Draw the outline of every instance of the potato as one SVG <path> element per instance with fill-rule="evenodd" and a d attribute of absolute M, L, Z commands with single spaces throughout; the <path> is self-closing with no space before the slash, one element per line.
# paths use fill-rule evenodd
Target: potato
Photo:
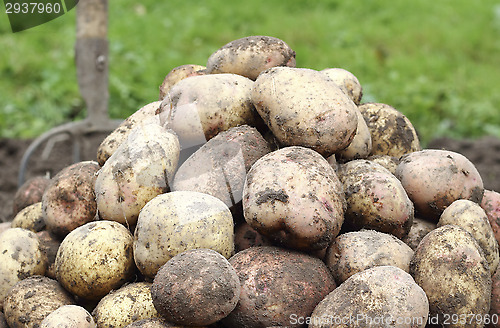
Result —
<path fill-rule="evenodd" d="M 248 171 L 255 161 L 271 151 L 269 145 L 255 128 L 245 125 L 232 128 L 219 134 L 207 142 L 181 165 L 175 174 L 171 190 L 177 191 L 181 190 L 202 192 L 221 199 L 232 211 L 233 215 L 241 211 L 241 205 L 242 193 L 246 175 Z"/>
<path fill-rule="evenodd" d="M 132 278 L 135 269 L 132 249 L 133 243 L 132 234 L 121 224 L 111 221 L 97 221 L 88 223 L 75 229 L 66 236 L 59 247 L 56 257 L 55 264 L 56 277 L 63 287 L 75 295 L 86 300 L 98 300 L 109 293 L 112 289 L 116 289 Z"/>
<path fill-rule="evenodd" d="M 206 67 L 204 66 L 193 64 L 185 64 L 187 65 L 182 65 L 174 68 L 166 75 L 162 83 L 159 88 L 160 93 L 159 94 L 159 99 L 161 102 L 172 87 L 174 85 L 180 81 L 188 77 L 206 74 Z"/>
<path fill-rule="evenodd" d="M 24 182 L 15 193 L 14 197 L 13 214 L 16 215 L 19 211 L 28 206 L 39 202 L 42 200 L 42 196 L 45 189 L 50 182 L 50 178 L 43 176 L 36 176 Z"/>
<path fill-rule="evenodd" d="M 453 202 L 458 199 L 468 199 L 481 204 L 484 190 L 483 183 L 480 174 L 472 163 L 464 156 L 455 152 L 444 150 L 427 149 L 420 151 L 411 153 L 406 155 L 401 158 L 395 174 L 401 182 L 409 197 L 415 206 L 416 214 L 422 218 L 437 222 L 443 210 Z"/>
<path fill-rule="evenodd" d="M 146 203 L 158 195 L 170 191 L 170 185 L 173 174 L 177 167 L 180 148 L 177 136 L 172 131 L 154 123 L 137 126 L 107 161 L 99 172 L 95 184 L 95 190 L 98 213 L 101 219 L 116 221 L 128 226 L 135 225 L 140 211 Z"/>
<path fill-rule="evenodd" d="M 438 227 L 450 224 L 458 225 L 470 233 L 476 240 L 483 251 L 489 267 L 492 276 L 495 272 L 500 260 L 498 243 L 495 237 L 485 211 L 476 203 L 469 200 L 459 199 L 450 204 L 443 212 L 437 224 Z"/>
<path fill-rule="evenodd" d="M 27 206 L 18 212 L 11 223 L 11 228 L 21 228 L 29 230 L 34 232 L 38 232 L 45 229 L 46 226 L 45 219 L 42 209 L 42 202 L 38 202 Z"/>
<path fill-rule="evenodd" d="M 397 167 L 400 161 L 398 157 L 395 157 L 387 155 L 372 155 L 367 158 L 366 159 L 379 164 L 386 168 L 387 169 L 393 174 L 395 174 L 396 170 Z"/>
<path fill-rule="evenodd" d="M 47 230 L 61 237 L 63 237 L 76 228 L 95 219 L 97 210 L 97 205 L 94 192 L 94 186 L 99 166 L 97 162 L 91 161 L 83 161 L 67 166 L 52 178 L 51 182 L 44 192 L 42 199 L 42 208 Z"/>
<path fill-rule="evenodd" d="M 8 222 L 1 222 L 0 225 L 0 234 L 4 231 L 11 228 L 11 221 L 6 221 Z"/>
<path fill-rule="evenodd" d="M 46 268 L 46 260 L 40 250 L 40 243 L 35 233 L 25 229 L 19 228 L 10 228 L 0 234 L 0 300 L 0 308 L 1 308 L 9 289 L 21 280 L 34 275 L 44 275 Z"/>
<path fill-rule="evenodd" d="M 134 128 L 140 125 L 146 124 L 149 122 L 157 122 L 159 125 L 159 116 L 156 116 L 156 111 L 160 108 L 161 101 L 154 101 L 142 107 L 127 118 L 102 141 L 97 150 L 97 161 L 101 167 L 107 160 L 128 137 Z"/>
<path fill-rule="evenodd" d="M 402 238 L 402 241 L 408 245 L 411 249 L 415 251 L 421 241 L 424 237 L 426 235 L 437 227 L 436 223 L 424 220 L 414 216 L 413 222 L 408 235 Z"/>
<path fill-rule="evenodd" d="M 256 126 L 261 121 L 251 100 L 251 92 L 254 82 L 247 78 L 236 74 L 218 74 L 210 75 L 195 76 L 182 80 L 173 86 L 164 98 L 159 111 L 160 123 L 175 131 L 179 139 L 182 149 L 202 145 L 221 132 L 240 125 Z"/>
<path fill-rule="evenodd" d="M 357 159 L 367 158 L 372 150 L 372 141 L 370 131 L 364 119 L 359 110 L 356 110 L 357 116 L 358 116 L 356 133 L 352 141 L 346 148 L 342 150 L 337 153 L 340 160 L 347 161 Z"/>
<path fill-rule="evenodd" d="M 356 105 L 335 83 L 324 74 L 314 70 L 302 68 L 275 67 L 262 72 L 255 82 L 252 93 L 252 101 L 263 120 L 283 146 L 302 146 L 312 148 L 326 157 L 347 147 L 355 136 L 357 125 Z"/>
<path fill-rule="evenodd" d="M 413 205 L 399 180 L 385 168 L 378 164 L 367 160 L 354 160 L 339 166 L 338 175 L 343 184 L 344 188 L 347 205 L 347 209 L 345 213 L 345 224 L 347 228 L 358 230 L 364 228 L 392 234 L 401 239 L 408 234 L 412 224 L 414 213 Z"/>
<path fill-rule="evenodd" d="M 92 317 L 88 311 L 84 308 L 80 306 L 76 305 L 64 305 L 49 314 L 40 324 L 40 328 L 95 328 L 97 327 Z"/>
<path fill-rule="evenodd" d="M 151 290 L 153 303 L 159 314 L 170 322 L 190 326 L 200 326 L 213 324 L 227 316 L 237 305 L 240 293 L 240 281 L 235 270 L 224 256 L 211 249 L 195 249 L 186 251 L 175 256 L 163 265 L 155 276 Z"/>
<path fill-rule="evenodd" d="M 52 279 L 56 279 L 55 272 L 55 260 L 57 253 L 59 247 L 61 242 L 57 237 L 45 230 L 36 233 L 39 240 L 39 247 L 43 255 L 43 257 L 47 259 L 46 270 L 44 275 Z"/>
<path fill-rule="evenodd" d="M 252 247 L 238 253 L 229 259 L 229 261 L 239 276 L 241 288 L 240 299 L 235 309 L 225 318 L 221 320 L 225 327 L 249 327 L 289 326 L 293 316 L 304 317 L 309 316 L 318 302 L 334 289 L 336 285 L 327 267 L 321 260 L 303 253 L 276 247 Z"/>
<path fill-rule="evenodd" d="M 243 250 L 251 247 L 260 246 L 272 246 L 272 242 L 267 238 L 252 228 L 249 224 L 245 222 L 240 222 L 235 228 L 234 238 L 235 248 L 236 253 Z"/>
<path fill-rule="evenodd" d="M 98 327 L 124 327 L 136 321 L 147 318 L 158 317 L 158 314 L 153 304 L 151 294 L 151 283 L 143 282 L 136 282 L 123 286 L 116 291 L 112 291 L 101 299 L 93 311 L 92 314 Z"/>
<path fill-rule="evenodd" d="M 310 149 L 297 146 L 289 146 L 270 153 L 262 157 L 254 163 L 247 175 L 243 192 L 243 209 L 246 222 L 254 229 L 275 242 L 290 248 L 306 250 L 316 250 L 324 248 L 337 236 L 343 223 L 345 202 L 340 181 L 333 169 L 321 155 Z"/>
<path fill-rule="evenodd" d="M 134 235 L 133 249 L 135 262 L 139 270 L 146 278 L 153 279 L 160 267 L 176 255 L 190 249 L 205 248 L 213 249 L 228 258 L 234 253 L 234 225 L 231 213 L 226 205 L 218 198 L 202 193 L 190 191 L 173 191 L 156 197 L 146 204 L 140 213 Z"/>
<path fill-rule="evenodd" d="M 320 71 L 325 74 L 337 84 L 341 88 L 343 92 L 347 94 L 353 102 L 357 105 L 359 105 L 362 97 L 362 87 L 359 81 L 355 75 L 348 71 L 344 69 L 340 68 L 327 68 Z"/>
<path fill-rule="evenodd" d="M 428 233 L 421 241 L 410 264 L 410 273 L 414 278 L 416 282 L 425 292 L 429 300 L 430 316 L 437 319 L 437 323 L 441 324 L 448 318 L 450 324 L 446 327 L 483 327 L 483 324 L 475 320 L 466 324 L 453 324 L 448 317 L 455 316 L 466 316 L 470 314 L 484 317 L 489 312 L 491 293 L 491 276 L 487 262 L 479 245 L 469 232 L 456 225 L 444 225 Z"/>
<path fill-rule="evenodd" d="M 492 291 L 490 309 L 489 315 L 490 314 L 489 320 L 491 324 L 487 327 L 500 328 L 500 320 L 499 316 L 500 314 L 500 270 L 497 269 L 496 273 L 492 277 Z M 485 323 L 489 323 L 485 321 Z"/>
<path fill-rule="evenodd" d="M 378 266 L 360 272 L 352 276 L 325 297 L 315 308 L 310 318 L 301 318 L 308 319 L 310 328 L 327 327 L 406 327 L 410 328 L 425 327 L 428 317 L 429 303 L 423 290 L 418 286 L 410 275 L 397 267 L 389 266 Z"/>
<path fill-rule="evenodd" d="M 3 313 L 4 312 L 0 312 L 0 328 L 9 328 L 5 319 L 5 317 Z"/>
<path fill-rule="evenodd" d="M 416 131 L 411 123 L 406 116 L 394 108 L 386 104 L 380 103 L 365 103 L 358 106 L 358 107 L 366 122 L 371 133 L 372 141 L 372 155 L 386 155 L 399 157 L 405 154 L 421 150 L 420 142 Z"/>
<path fill-rule="evenodd" d="M 8 325 L 12 328 L 17 327 L 30 327 L 37 328 L 48 315 L 62 306 L 67 305 L 74 304 L 74 300 L 70 294 L 55 280 L 42 276 L 32 276 L 20 281 L 10 289 L 4 303 L 4 311 Z"/>
<path fill-rule="evenodd" d="M 484 209 L 486 213 L 494 234 L 496 239 L 499 244 L 500 242 L 500 193 L 490 190 L 485 190 L 482 201 L 481 200 L 480 206 Z"/>
<path fill-rule="evenodd" d="M 126 326 L 126 328 L 184 328 L 187 326 L 182 326 L 175 324 L 167 322 L 165 319 L 161 318 L 149 318 L 147 319 L 143 319 Z"/>
<path fill-rule="evenodd" d="M 393 235 L 371 230 L 362 230 L 339 235 L 333 243 L 328 247 L 325 261 L 328 267 L 331 271 L 336 282 L 340 284 L 353 275 L 364 270 L 377 266 L 381 266 L 388 265 L 400 268 L 405 272 L 409 272 L 409 265 L 414 253 L 411 248 Z"/>
<path fill-rule="evenodd" d="M 288 44 L 278 38 L 267 36 L 250 36 L 232 41 L 222 47 L 213 53 L 208 59 L 206 67 L 207 72 L 211 74 L 220 73 L 232 73 L 241 75 L 253 80 L 255 80 L 261 72 L 272 67 L 281 66 L 296 67 L 295 53 Z"/>

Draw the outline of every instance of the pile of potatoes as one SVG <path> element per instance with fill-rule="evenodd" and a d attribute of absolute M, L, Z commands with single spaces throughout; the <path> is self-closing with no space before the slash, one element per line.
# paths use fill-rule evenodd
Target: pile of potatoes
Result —
<path fill-rule="evenodd" d="M 327 68 L 321 71 L 296 67 L 295 53 L 283 40 L 266 36 L 249 36 L 224 45 L 209 57 L 206 66 L 185 65 L 171 69 L 160 87 L 160 98 L 137 110 L 101 143 L 95 161 L 83 161 L 67 167 L 51 178 L 37 178 L 26 182 L 16 195 L 14 220 L 0 227 L 0 327 L 363 327 L 500 327 L 500 283 L 499 256 L 500 226 L 500 193 L 484 189 L 482 179 L 473 164 L 461 154 L 444 150 L 421 149 L 418 135 L 408 118 L 392 106 L 381 103 L 362 103 L 362 85 L 352 73 L 342 68 Z"/>

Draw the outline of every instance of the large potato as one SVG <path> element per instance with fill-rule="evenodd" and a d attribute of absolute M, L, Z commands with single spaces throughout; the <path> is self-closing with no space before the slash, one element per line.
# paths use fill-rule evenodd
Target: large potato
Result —
<path fill-rule="evenodd" d="M 128 137 L 134 128 L 139 125 L 146 124 L 156 120 L 159 124 L 159 116 L 155 116 L 157 111 L 160 107 L 161 101 L 155 101 L 157 102 L 152 102 L 142 107 L 126 119 L 102 141 L 97 150 L 97 161 L 101 167 L 107 160 Z"/>
<path fill-rule="evenodd" d="M 40 328 L 95 328 L 97 327 L 90 313 L 84 308 L 80 306 L 76 305 L 64 305 L 49 314 L 40 324 Z"/>
<path fill-rule="evenodd" d="M 409 265 L 414 253 L 412 249 L 393 235 L 371 230 L 362 230 L 339 235 L 333 243 L 328 248 L 325 261 L 331 271 L 336 282 L 340 284 L 346 280 L 351 276 L 357 273 L 372 267 L 388 265 L 397 267 L 409 273 Z"/>
<path fill-rule="evenodd" d="M 302 323 L 291 324 L 292 316 L 303 317 L 309 316 L 318 302 L 334 289 L 336 285 L 327 267 L 321 260 L 303 253 L 276 247 L 251 247 L 234 255 L 229 261 L 236 271 L 240 280 L 241 288 L 240 299 L 235 309 L 226 318 L 222 319 L 223 326 L 232 327 L 254 328 L 277 326 L 305 327 Z"/>
<path fill-rule="evenodd" d="M 453 202 L 458 199 L 468 199 L 480 204 L 484 193 L 483 182 L 479 173 L 473 164 L 464 156 L 455 152 L 444 150 L 439 150 L 427 149 L 407 154 L 401 158 L 395 174 L 401 182 L 409 197 L 414 204 L 417 215 L 424 219 L 437 221 L 443 210 Z"/>
<path fill-rule="evenodd" d="M 182 65 L 174 68 L 166 75 L 162 83 L 159 88 L 159 99 L 161 102 L 172 87 L 174 85 L 180 81 L 188 77 L 206 74 L 206 67 L 204 66 L 193 64 L 185 64 L 187 65 Z"/>
<path fill-rule="evenodd" d="M 234 253 L 234 226 L 233 219 L 228 207 L 218 198 L 202 193 L 190 191 L 173 191 L 156 197 L 146 204 L 140 213 L 135 230 L 133 247 L 135 263 L 143 275 L 149 279 L 153 279 L 160 267 L 177 254 L 191 249 L 204 248 L 213 249 L 228 258 Z"/>
<path fill-rule="evenodd" d="M 250 36 L 232 41 L 222 47 L 213 53 L 208 59 L 206 67 L 207 73 L 213 74 L 220 73 L 232 73 L 241 75 L 249 78 L 255 80 L 261 72 L 271 67 L 282 66 L 295 67 L 296 63 L 295 56 L 295 52 L 283 41 L 277 38 L 268 36 Z"/>
<path fill-rule="evenodd" d="M 362 97 L 362 87 L 359 81 L 356 76 L 352 73 L 344 69 L 340 68 L 326 68 L 321 71 L 336 83 L 353 101 L 357 105 L 359 105 Z"/>
<path fill-rule="evenodd" d="M 437 319 L 440 325 L 446 321 L 450 324 L 446 327 L 483 327 L 483 323 L 473 318 L 472 322 L 452 322 L 451 315 L 462 319 L 466 316 L 472 314 L 483 317 L 489 313 L 491 294 L 491 276 L 487 262 L 479 245 L 469 232 L 456 225 L 446 225 L 433 230 L 422 239 L 410 264 L 410 272 L 416 282 L 425 292 L 429 300 L 430 316 Z"/>
<path fill-rule="evenodd" d="M 95 190 L 98 213 L 102 219 L 116 221 L 129 226 L 135 224 L 140 211 L 146 203 L 158 195 L 167 192 L 178 163 L 180 147 L 177 136 L 169 130 L 155 123 L 137 126 L 115 152 L 106 162 L 99 172 L 95 184 Z"/>
<path fill-rule="evenodd" d="M 334 290 L 317 305 L 308 321 L 310 321 L 309 328 L 376 327 L 421 328 L 426 327 L 428 317 L 429 305 L 426 295 L 409 274 L 399 268 L 391 266 L 378 266 L 358 273 L 352 276 Z"/>
<path fill-rule="evenodd" d="M 347 209 L 345 213 L 345 221 L 346 227 L 353 229 L 359 229 L 363 228 L 370 229 L 392 234 L 401 239 L 408 234 L 412 224 L 414 213 L 413 205 L 399 180 L 385 168 L 378 164 L 367 160 L 353 160 L 340 166 L 338 172 L 339 177 L 344 186 L 345 196 L 347 204 Z"/>
<path fill-rule="evenodd" d="M 314 70 L 302 68 L 274 67 L 261 73 L 255 82 L 252 93 L 252 100 L 257 110 L 266 124 L 281 143 L 286 146 L 296 145 L 312 148 L 326 157 L 347 147 L 354 137 L 357 127 L 356 105 L 335 83 L 324 74 Z"/>
<path fill-rule="evenodd" d="M 345 202 L 342 187 L 334 170 L 320 154 L 310 149 L 292 145 L 270 153 L 257 160 L 247 174 L 243 195 L 243 209 L 245 219 L 249 225 L 260 233 L 279 243 L 288 247 L 305 250 L 313 250 L 325 248 L 338 234 L 344 220 L 344 210 Z"/>
<path fill-rule="evenodd" d="M 42 208 L 42 202 L 38 202 L 27 206 L 18 212 L 14 218 L 11 223 L 11 228 L 21 228 L 29 230 L 34 232 L 38 232 L 44 230 L 46 226 L 45 219 Z"/>
<path fill-rule="evenodd" d="M 39 202 L 42 200 L 42 196 L 45 189 L 50 183 L 50 178 L 43 176 L 36 176 L 24 182 L 19 188 L 14 195 L 13 214 L 16 215 L 19 211 L 28 206 Z"/>
<path fill-rule="evenodd" d="M 34 232 L 20 228 L 10 228 L 0 234 L 0 309 L 9 289 L 21 280 L 34 275 L 44 275 L 46 268 L 46 259 L 41 252 L 39 240 Z"/>
<path fill-rule="evenodd" d="M 151 289 L 152 301 L 159 314 L 168 321 L 182 325 L 193 326 L 201 326 L 213 324 L 227 316 L 235 308 L 240 296 L 240 281 L 235 270 L 224 256 L 211 249 L 195 249 L 186 251 L 175 256 L 162 266 L 156 275 Z"/>
<path fill-rule="evenodd" d="M 131 279 L 135 270 L 132 248 L 133 244 L 132 234 L 121 224 L 111 221 L 97 221 L 88 223 L 75 229 L 66 236 L 59 247 L 56 257 L 55 264 L 56 277 L 63 287 L 77 296 L 87 300 L 98 300 L 102 297 Z"/>
<path fill-rule="evenodd" d="M 500 193 L 490 190 L 485 190 L 484 195 L 482 201 L 480 205 L 484 209 L 486 213 L 494 234 L 496 239 L 499 244 L 500 242 Z"/>
<path fill-rule="evenodd" d="M 397 157 L 416 151 L 420 151 L 421 147 L 419 139 L 415 129 L 407 117 L 394 108 L 386 104 L 378 103 L 364 103 L 358 107 L 366 122 L 371 133 L 372 139 L 372 155 L 387 155 Z"/>
<path fill-rule="evenodd" d="M 255 127 L 260 119 L 251 100 L 251 92 L 254 82 L 247 78 L 236 74 L 217 74 L 211 75 L 194 76 L 180 81 L 172 87 L 163 100 L 159 112 L 161 125 L 165 125 L 175 132 L 179 138 L 182 149 L 202 145 L 219 133 L 233 127 L 246 124 Z"/>
<path fill-rule="evenodd" d="M 10 289 L 4 304 L 4 311 L 8 325 L 12 328 L 20 327 L 35 328 L 40 327 L 41 323 L 48 315 L 62 306 L 74 304 L 74 299 L 57 281 L 43 276 L 31 276 L 19 282 Z"/>

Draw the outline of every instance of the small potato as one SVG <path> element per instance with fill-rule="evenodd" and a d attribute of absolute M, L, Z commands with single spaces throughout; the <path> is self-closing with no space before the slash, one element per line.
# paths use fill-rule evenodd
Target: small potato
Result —
<path fill-rule="evenodd" d="M 156 116 L 156 111 L 160 108 L 161 101 L 155 101 L 157 102 L 152 102 L 142 107 L 123 121 L 117 128 L 113 131 L 102 141 L 97 150 L 97 161 L 101 167 L 107 160 L 128 137 L 134 128 L 140 125 L 146 124 L 149 122 L 157 122 L 159 125 L 159 116 Z"/>
<path fill-rule="evenodd" d="M 357 125 L 356 105 L 335 83 L 324 74 L 314 70 L 302 68 L 275 67 L 262 72 L 255 82 L 251 97 L 256 108 L 266 124 L 283 146 L 300 146 L 312 148 L 326 157 L 347 147 L 355 136 Z"/>
<path fill-rule="evenodd" d="M 35 233 L 26 229 L 18 228 L 10 228 L 0 234 L 0 309 L 10 288 L 20 281 L 28 277 L 35 275 L 44 275 L 46 268 L 46 260 L 40 250 L 40 243 Z"/>
<path fill-rule="evenodd" d="M 38 237 L 40 243 L 39 247 L 43 255 L 47 260 L 46 270 L 44 275 L 52 279 L 56 279 L 55 272 L 55 260 L 57 253 L 59 247 L 61 242 L 57 237 L 45 230 L 35 233 Z"/>
<path fill-rule="evenodd" d="M 429 301 L 430 317 L 438 318 L 439 324 L 443 324 L 447 317 L 473 314 L 483 318 L 489 313 L 491 293 L 491 276 L 487 262 L 479 245 L 469 232 L 456 225 L 444 225 L 428 233 L 421 241 L 410 264 L 410 274 L 414 277 L 415 281 L 425 292 Z M 473 320 L 464 325 L 450 323 L 446 327 L 483 327 L 483 323 L 479 320 Z"/>
<path fill-rule="evenodd" d="M 159 316 L 153 304 L 151 296 L 151 283 L 143 282 L 137 282 L 123 286 L 117 290 L 111 292 L 102 298 L 92 312 L 93 317 L 98 327 L 124 327 L 136 321 Z"/>
<path fill-rule="evenodd" d="M 450 224 L 458 225 L 470 233 L 476 240 L 483 251 L 489 267 L 492 276 L 495 272 L 500 260 L 498 243 L 495 237 L 485 211 L 476 203 L 469 200 L 459 199 L 450 204 L 443 212 L 437 224 L 438 227 Z"/>
<path fill-rule="evenodd" d="M 37 328 L 48 315 L 62 306 L 74 304 L 74 299 L 57 281 L 43 276 L 31 276 L 19 282 L 10 289 L 4 303 L 4 311 L 8 325 L 12 328 L 17 327 L 22 327 Z"/>
<path fill-rule="evenodd" d="M 149 279 L 153 279 L 160 267 L 173 257 L 178 254 L 191 249 L 204 248 L 213 249 L 228 258 L 234 253 L 234 226 L 233 219 L 228 207 L 218 198 L 202 193 L 190 191 L 173 191 L 156 197 L 146 204 L 140 213 L 135 230 L 133 247 L 135 263 L 143 275 Z"/>
<path fill-rule="evenodd" d="M 243 209 L 246 222 L 255 230 L 274 241 L 287 247 L 304 250 L 316 250 L 325 248 L 337 236 L 343 223 L 345 201 L 341 184 L 334 170 L 322 156 L 311 149 L 295 146 L 283 148 L 265 155 L 255 162 L 247 175 L 243 195 Z"/>
<path fill-rule="evenodd" d="M 362 87 L 359 81 L 355 75 L 348 71 L 344 69 L 340 68 L 328 68 L 320 71 L 325 74 L 337 84 L 342 90 L 345 93 L 351 98 L 356 105 L 359 105 L 362 97 Z"/>
<path fill-rule="evenodd" d="M 245 222 L 240 222 L 235 228 L 234 240 L 235 244 L 235 251 L 236 253 L 243 250 L 251 247 L 262 246 L 272 246 L 272 242 L 267 238 L 252 228 L 249 224 Z"/>
<path fill-rule="evenodd" d="M 135 225 L 139 213 L 146 203 L 158 195 L 170 191 L 170 183 L 178 164 L 180 148 L 177 136 L 169 130 L 155 123 L 140 125 L 133 129 L 127 139 L 122 143 L 111 157 L 106 162 L 99 172 L 95 184 L 95 192 L 98 212 L 100 219 L 116 221 L 128 226 Z"/>
<path fill-rule="evenodd" d="M 3 313 L 3 312 L 0 311 L 0 328 L 9 328 L 5 319 L 5 317 Z"/>
<path fill-rule="evenodd" d="M 407 117 L 394 108 L 388 105 L 380 103 L 365 103 L 358 106 L 358 108 L 365 119 L 372 136 L 372 155 L 386 155 L 399 157 L 405 154 L 421 150 L 420 142 L 415 129 Z"/>
<path fill-rule="evenodd" d="M 132 278 L 135 270 L 132 248 L 133 244 L 133 238 L 130 232 L 121 224 L 111 221 L 97 221 L 88 223 L 75 229 L 66 236 L 59 247 L 56 257 L 55 264 L 56 277 L 63 287 L 72 293 L 86 300 L 98 300 L 111 291 L 119 287 Z"/>
<path fill-rule="evenodd" d="M 436 223 L 424 220 L 414 216 L 413 222 L 408 235 L 401 240 L 408 245 L 411 249 L 415 251 L 421 241 L 426 235 L 437 227 Z"/>
<path fill-rule="evenodd" d="M 4 231 L 11 228 L 12 226 L 11 227 L 11 222 L 9 221 L 7 222 L 1 222 L 0 225 L 0 234 Z"/>
<path fill-rule="evenodd" d="M 95 328 L 97 327 L 90 313 L 84 308 L 80 306 L 76 305 L 64 305 L 49 314 L 41 323 L 39 327 L 42 328 Z"/>
<path fill-rule="evenodd" d="M 232 73 L 241 75 L 253 80 L 255 80 L 261 72 L 272 67 L 281 66 L 296 67 L 295 53 L 290 46 L 280 39 L 268 36 L 250 36 L 232 41 L 222 47 L 213 53 L 208 59 L 206 67 L 207 73 L 211 74 L 222 73 Z"/>
<path fill-rule="evenodd" d="M 399 268 L 391 266 L 378 266 L 358 273 L 352 276 L 329 294 L 316 306 L 310 318 L 309 328 L 320 328 L 334 327 L 338 328 L 375 327 L 421 328 L 426 327 L 428 317 L 429 305 L 426 295 L 409 274 Z"/>
<path fill-rule="evenodd" d="M 188 77 L 206 74 L 206 67 L 204 66 L 193 64 L 186 64 L 188 65 L 183 65 L 173 68 L 165 77 L 162 83 L 159 88 L 160 93 L 159 94 L 159 99 L 161 102 L 172 87 L 174 85 L 180 81 Z"/>
<path fill-rule="evenodd" d="M 464 156 L 456 152 L 441 150 L 426 149 L 421 151 L 411 153 L 406 155 L 401 158 L 395 174 L 401 182 L 409 197 L 415 206 L 416 214 L 424 219 L 431 220 L 437 222 L 444 209 L 457 199 L 468 199 L 477 203 L 481 203 L 484 191 L 483 182 L 479 173 L 473 164 Z"/>
<path fill-rule="evenodd" d="M 393 235 L 371 230 L 363 230 L 359 231 L 346 233 L 338 236 L 334 242 L 328 248 L 325 261 L 331 271 L 336 282 L 340 284 L 353 275 L 364 270 L 377 266 L 391 265 L 399 268 L 406 272 L 409 272 L 409 265 L 414 253 L 412 249 Z"/>
<path fill-rule="evenodd" d="M 243 327 L 252 328 L 278 326 L 290 326 L 293 316 L 308 318 L 316 305 L 329 293 L 335 289 L 336 285 L 327 267 L 321 260 L 303 253 L 276 247 L 252 247 L 238 253 L 228 260 L 236 271 L 240 281 L 241 288 L 240 299 L 235 309 L 225 318 L 221 320 L 225 327 Z M 302 325 L 292 324 L 297 327 Z"/>
<path fill-rule="evenodd" d="M 400 161 L 398 157 L 395 157 L 387 155 L 372 155 L 367 158 L 366 159 L 381 165 L 391 172 L 391 173 L 395 175 L 396 169 Z"/>
<path fill-rule="evenodd" d="M 345 196 L 347 204 L 347 209 L 345 213 L 345 226 L 354 229 L 371 229 L 392 234 L 398 238 L 402 238 L 407 235 L 411 227 L 414 215 L 414 210 L 413 205 L 399 180 L 385 168 L 378 164 L 367 160 L 354 160 L 339 166 L 338 175 L 344 186 Z"/>
<path fill-rule="evenodd" d="M 34 232 L 38 232 L 45 229 L 46 226 L 45 219 L 42 209 L 42 202 L 38 202 L 27 206 L 17 213 L 12 222 L 11 225 L 12 228 L 21 228 L 29 230 Z"/>
<path fill-rule="evenodd" d="M 28 206 L 39 202 L 42 200 L 42 196 L 45 189 L 50 183 L 50 178 L 42 176 L 37 176 L 29 179 L 21 185 L 14 196 L 14 203 L 13 214 L 16 215 L 19 211 Z"/>
<path fill-rule="evenodd" d="M 91 161 L 83 161 L 66 167 L 51 179 L 51 183 L 47 187 L 42 198 L 42 208 L 47 230 L 61 237 L 63 237 L 76 228 L 95 219 L 97 210 L 97 205 L 94 192 L 94 186 L 99 166 L 97 162 Z"/>
<path fill-rule="evenodd" d="M 161 318 L 149 318 L 147 319 L 143 319 L 130 324 L 125 327 L 126 328 L 187 328 L 187 326 L 183 326 L 167 322 L 165 319 Z M 218 326 L 214 326 L 213 328 L 214 328 Z"/>
<path fill-rule="evenodd" d="M 487 327 L 497 328 L 500 328 L 500 320 L 496 320 L 498 317 L 500 313 L 500 270 L 497 270 L 495 274 L 492 277 L 492 290 L 491 299 L 490 312 L 489 312 L 492 323 L 492 324 Z"/>
<path fill-rule="evenodd" d="M 484 195 L 482 201 L 480 205 L 484 209 L 486 213 L 494 234 L 496 239 L 499 244 L 500 242 L 500 193 L 490 190 L 485 190 Z"/>
<path fill-rule="evenodd" d="M 178 254 L 163 265 L 155 276 L 151 290 L 152 300 L 155 307 L 160 315 L 170 322 L 190 326 L 201 326 L 213 324 L 227 316 L 235 308 L 240 296 L 240 281 L 235 270 L 224 256 L 211 249 L 194 249 Z"/>
<path fill-rule="evenodd" d="M 370 131 L 364 119 L 359 110 L 356 110 L 357 116 L 358 116 L 356 133 L 352 141 L 346 148 L 342 150 L 337 153 L 339 159 L 345 161 L 367 158 L 370 154 L 372 150 L 372 140 Z"/>

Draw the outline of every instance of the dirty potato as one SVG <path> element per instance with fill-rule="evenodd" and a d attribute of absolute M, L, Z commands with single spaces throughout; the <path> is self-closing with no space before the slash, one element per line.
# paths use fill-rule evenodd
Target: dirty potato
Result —
<path fill-rule="evenodd" d="M 500 245 L 500 193 L 490 190 L 485 190 L 483 198 L 480 205 L 484 209 L 486 213 L 494 234 L 497 241 Z"/>
<path fill-rule="evenodd" d="M 362 97 L 362 87 L 359 81 L 355 75 L 349 71 L 341 68 L 327 68 L 320 71 L 325 74 L 337 84 L 342 90 L 345 93 L 351 98 L 356 105 L 359 105 Z"/>
<path fill-rule="evenodd" d="M 379 164 L 386 168 L 387 169 L 393 174 L 395 174 L 396 170 L 397 167 L 400 161 L 398 157 L 391 156 L 387 155 L 372 155 L 367 158 L 366 159 Z"/>
<path fill-rule="evenodd" d="M 372 150 L 372 140 L 370 131 L 364 119 L 359 110 L 356 110 L 357 116 L 358 116 L 356 133 L 352 141 L 346 148 L 342 150 L 337 153 L 339 160 L 346 161 L 357 159 L 367 158 L 370 154 Z"/>
<path fill-rule="evenodd" d="M 206 67 L 204 66 L 193 64 L 185 64 L 187 65 L 182 65 L 174 68 L 166 75 L 162 83 L 159 88 L 159 99 L 161 102 L 172 87 L 174 85 L 180 81 L 188 77 L 206 74 Z"/>
<path fill-rule="evenodd" d="M 206 71 L 210 74 L 225 73 L 230 73 L 242 75 L 250 79 L 255 80 L 261 72 L 272 67 L 281 66 L 296 67 L 295 52 L 284 41 L 274 37 L 266 36 L 250 36 L 232 41 L 222 47 L 213 53 L 208 59 L 206 67 Z"/>
<path fill-rule="evenodd" d="M 28 206 L 32 204 L 40 202 L 42 199 L 43 192 L 50 182 L 50 178 L 43 176 L 38 176 L 31 178 L 24 182 L 15 193 L 14 197 L 13 214 L 16 215 L 19 211 Z"/>
<path fill-rule="evenodd" d="M 97 327 L 90 313 L 84 308 L 80 306 L 76 305 L 64 305 L 49 314 L 41 323 L 39 327 L 42 328 L 95 328 Z"/>
<path fill-rule="evenodd" d="M 42 202 L 38 202 L 27 206 L 18 212 L 11 223 L 11 228 L 21 228 L 29 230 L 34 232 L 38 232 L 45 229 L 46 226 L 45 219 L 42 209 Z"/>
<path fill-rule="evenodd" d="M 44 275 L 52 279 L 56 279 L 55 272 L 55 260 L 59 246 L 60 246 L 61 240 L 56 236 L 45 230 L 35 233 L 38 237 L 39 241 L 39 247 L 44 257 L 47 261 L 45 274 Z"/>
<path fill-rule="evenodd" d="M 420 242 L 429 232 L 433 230 L 437 227 L 436 223 L 432 222 L 416 217 L 414 217 L 413 222 L 408 235 L 403 238 L 402 237 L 402 241 L 408 245 L 411 249 L 415 251 L 418 246 Z"/>

